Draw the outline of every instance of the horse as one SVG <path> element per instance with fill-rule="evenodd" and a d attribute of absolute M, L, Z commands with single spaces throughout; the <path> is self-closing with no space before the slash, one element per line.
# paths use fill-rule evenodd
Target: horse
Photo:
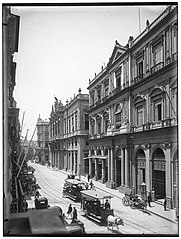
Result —
<path fill-rule="evenodd" d="M 124 225 L 123 219 L 121 219 L 121 218 L 110 215 L 107 217 L 107 229 L 109 230 L 112 225 L 112 231 L 114 226 L 115 227 L 119 230 L 119 225 L 125 226 Z"/>

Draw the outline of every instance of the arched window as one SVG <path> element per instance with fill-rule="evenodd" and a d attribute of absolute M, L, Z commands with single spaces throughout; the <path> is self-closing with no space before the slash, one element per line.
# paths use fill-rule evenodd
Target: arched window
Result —
<path fill-rule="evenodd" d="M 95 133 L 95 119 L 94 118 L 90 118 L 91 132 L 90 133 L 93 137 Z"/>
<path fill-rule="evenodd" d="M 122 108 L 121 104 L 117 104 L 115 112 L 115 119 L 116 129 L 120 128 L 121 126 L 121 124 L 123 116 L 122 112 Z"/>
<path fill-rule="evenodd" d="M 157 122 L 163 120 L 164 118 L 164 105 L 165 97 L 165 93 L 164 89 L 160 88 L 162 87 L 156 86 L 153 90 L 150 95 L 151 101 L 151 112 L 152 120 L 153 122 Z"/>
<path fill-rule="evenodd" d="M 107 130 L 109 122 L 109 115 L 107 111 L 105 111 L 103 115 L 104 123 L 104 132 L 107 132 Z"/>
<path fill-rule="evenodd" d="M 146 117 L 145 109 L 146 105 L 145 107 L 146 103 L 146 97 L 144 95 L 138 94 L 134 100 L 134 121 L 136 125 L 137 126 L 139 126 L 143 125 Z"/>
<path fill-rule="evenodd" d="M 98 114 L 96 118 L 97 124 L 97 134 L 100 135 L 101 133 L 101 116 L 99 115 Z"/>

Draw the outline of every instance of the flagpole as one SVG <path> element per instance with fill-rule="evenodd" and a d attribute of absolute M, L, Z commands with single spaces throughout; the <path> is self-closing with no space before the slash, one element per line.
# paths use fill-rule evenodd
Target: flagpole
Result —
<path fill-rule="evenodd" d="M 140 7 L 138 7 L 138 11 L 139 21 L 139 34 L 141 34 L 141 25 L 140 12 Z"/>
<path fill-rule="evenodd" d="M 20 135 L 21 137 L 23 126 L 24 120 L 25 110 L 23 113 L 22 123 L 21 124 Z"/>
<path fill-rule="evenodd" d="M 20 167 L 18 172 L 17 177 L 18 178 L 21 170 L 24 162 L 28 153 L 32 139 L 33 139 L 36 129 L 36 126 L 35 129 L 33 133 L 32 137 L 30 141 L 26 152 Z"/>

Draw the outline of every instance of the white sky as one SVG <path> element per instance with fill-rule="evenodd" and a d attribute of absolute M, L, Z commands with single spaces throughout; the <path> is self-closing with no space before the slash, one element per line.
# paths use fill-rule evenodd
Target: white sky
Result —
<path fill-rule="evenodd" d="M 70 97 L 77 95 L 79 86 L 83 93 L 89 93 L 87 89 L 89 80 L 94 78 L 95 71 L 98 75 L 104 63 L 107 64 L 114 48 L 116 39 L 124 47 L 127 43 L 130 35 L 136 38 L 139 34 L 139 15 L 137 6 L 115 6 L 63 7 L 16 7 L 12 9 L 13 13 L 20 16 L 19 49 L 13 60 L 17 62 L 16 77 L 16 84 L 14 92 L 14 97 L 17 102 L 17 107 L 21 109 L 19 119 L 21 124 L 24 110 L 25 114 L 23 132 L 23 136 L 25 136 L 26 130 L 29 129 L 28 139 L 30 139 L 34 131 L 39 114 L 42 119 L 49 119 L 52 106 L 54 103 L 54 95 L 65 104 L 66 99 L 70 100 Z M 147 19 L 151 22 L 164 10 L 166 6 L 151 5 L 149 6 L 140 6 L 141 31 L 145 29 Z"/>

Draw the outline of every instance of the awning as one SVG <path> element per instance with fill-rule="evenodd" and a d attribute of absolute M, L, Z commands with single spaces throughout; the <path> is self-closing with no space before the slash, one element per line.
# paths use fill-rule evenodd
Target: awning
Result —
<path fill-rule="evenodd" d="M 82 159 L 102 159 L 106 160 L 107 158 L 107 156 L 96 155 L 92 155 L 92 156 L 85 157 Z"/>

